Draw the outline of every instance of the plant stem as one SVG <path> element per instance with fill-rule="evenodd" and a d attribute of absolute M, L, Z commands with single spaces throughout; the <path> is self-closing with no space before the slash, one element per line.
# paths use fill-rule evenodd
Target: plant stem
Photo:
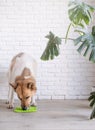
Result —
<path fill-rule="evenodd" d="M 67 40 L 72 40 L 72 41 L 76 39 L 71 38 L 67 38 Z M 65 39 L 66 41 L 66 38 L 62 38 L 60 39 Z"/>
<path fill-rule="evenodd" d="M 67 30 L 65 40 L 65 44 L 67 42 L 68 36 L 69 31 L 71 26 L 72 26 L 72 23 L 70 23 Z"/>

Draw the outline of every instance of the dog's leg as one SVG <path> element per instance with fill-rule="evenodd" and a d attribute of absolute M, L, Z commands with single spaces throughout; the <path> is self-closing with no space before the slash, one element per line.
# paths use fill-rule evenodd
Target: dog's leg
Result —
<path fill-rule="evenodd" d="M 8 93 L 8 97 L 6 103 L 7 104 L 9 104 L 10 92 L 10 85 L 9 87 Z"/>
<path fill-rule="evenodd" d="M 8 98 L 9 104 L 8 108 L 11 109 L 15 106 L 13 104 L 14 102 L 14 91 L 12 87 L 10 86 L 9 85 L 9 89 Z"/>
<path fill-rule="evenodd" d="M 37 104 L 35 100 L 35 96 L 33 96 L 32 99 L 31 106 L 37 106 Z"/>
<path fill-rule="evenodd" d="M 9 99 L 10 91 L 10 87 L 8 83 L 9 90 L 8 88 L 8 97 L 6 103 L 7 104 L 9 104 Z M 8 81 L 9 83 L 9 76 L 10 76 L 8 71 L 7 75 Z"/>

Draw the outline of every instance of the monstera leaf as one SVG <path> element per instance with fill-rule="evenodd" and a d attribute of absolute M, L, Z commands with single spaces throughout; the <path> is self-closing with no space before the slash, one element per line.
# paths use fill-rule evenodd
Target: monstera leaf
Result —
<path fill-rule="evenodd" d="M 89 98 L 88 99 L 90 102 L 90 106 L 93 107 L 92 114 L 91 112 L 90 119 L 91 119 L 95 118 L 95 92 L 91 92 Z"/>
<path fill-rule="evenodd" d="M 83 2 L 80 2 L 80 0 L 73 0 L 69 2 L 69 8 L 68 12 L 69 18 L 71 22 L 69 26 L 68 27 L 65 38 L 62 39 L 65 39 L 65 43 L 66 43 L 68 39 L 70 40 L 74 40 L 74 41 L 76 46 L 77 44 L 79 47 L 77 51 L 82 54 L 84 52 L 83 56 L 88 56 L 90 61 L 91 61 L 95 62 L 95 27 L 92 28 L 92 32 L 91 33 L 87 32 L 84 31 L 83 33 L 82 28 L 83 30 L 86 26 L 87 29 L 87 25 L 91 22 L 92 18 L 92 12 L 94 12 L 95 8 Z M 42 60 L 45 60 L 54 59 L 56 55 L 57 57 L 59 54 L 59 46 L 61 43 L 61 38 L 60 38 L 57 36 L 56 36 L 51 32 L 45 37 L 49 39 L 49 40 L 45 49 L 41 57 Z M 76 26 L 77 27 L 81 27 L 81 31 L 79 30 L 76 31 L 80 31 L 80 36 L 77 38 L 75 40 L 71 38 L 68 38 L 68 34 L 71 26 L 73 26 L 75 31 Z"/>
<path fill-rule="evenodd" d="M 95 118 L 95 104 L 94 104 L 92 112 L 90 116 L 90 120 L 91 119 Z"/>
<path fill-rule="evenodd" d="M 81 0 L 73 0 L 71 1 L 70 1 L 68 5 L 69 7 L 68 13 L 70 21 L 71 21 L 73 25 L 80 26 L 84 27 L 85 25 L 84 24 L 88 25 L 91 21 L 92 19 L 92 12 L 94 12 L 95 8 L 85 3 L 80 1 Z"/>
<path fill-rule="evenodd" d="M 91 92 L 89 98 L 88 99 L 90 102 L 90 106 L 93 107 L 95 103 L 95 92 Z"/>
<path fill-rule="evenodd" d="M 45 60 L 54 59 L 54 57 L 59 55 L 59 46 L 61 43 L 61 38 L 60 38 L 56 36 L 51 32 L 48 33 L 50 34 L 45 37 L 49 39 L 49 40 L 47 45 L 41 57 L 42 60 Z"/>
<path fill-rule="evenodd" d="M 72 26 L 75 27 L 81 26 L 83 28 L 88 25 L 89 25 L 92 20 L 92 14 L 95 10 L 95 8 L 85 3 L 80 1 L 81 0 L 72 0 L 70 1 L 69 2 L 68 7 L 69 7 L 68 11 L 68 15 L 71 22 L 68 27 L 65 38 L 65 43 L 67 43 L 68 37 L 68 36 L 70 29 Z"/>
<path fill-rule="evenodd" d="M 83 35 L 79 36 L 78 38 L 74 40 L 75 45 L 78 45 L 78 47 L 77 51 L 81 54 L 83 53 L 83 57 L 84 56 L 88 57 L 90 61 L 95 62 L 95 26 L 92 27 L 92 32 L 90 33 L 84 33 L 83 31 Z"/>

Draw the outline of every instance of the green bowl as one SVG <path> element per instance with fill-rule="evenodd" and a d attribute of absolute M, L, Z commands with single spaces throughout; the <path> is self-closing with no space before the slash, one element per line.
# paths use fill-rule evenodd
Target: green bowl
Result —
<path fill-rule="evenodd" d="M 14 112 L 19 113 L 27 113 L 36 112 L 37 111 L 37 107 L 32 106 L 30 107 L 28 108 L 30 109 L 24 110 L 23 111 L 21 107 L 16 107 L 14 110 Z"/>

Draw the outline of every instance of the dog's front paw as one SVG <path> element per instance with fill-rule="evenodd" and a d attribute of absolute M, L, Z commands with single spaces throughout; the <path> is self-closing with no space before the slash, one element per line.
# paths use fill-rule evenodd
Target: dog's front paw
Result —
<path fill-rule="evenodd" d="M 9 105 L 7 108 L 9 109 L 13 109 L 15 107 L 13 105 Z"/>

